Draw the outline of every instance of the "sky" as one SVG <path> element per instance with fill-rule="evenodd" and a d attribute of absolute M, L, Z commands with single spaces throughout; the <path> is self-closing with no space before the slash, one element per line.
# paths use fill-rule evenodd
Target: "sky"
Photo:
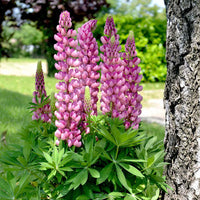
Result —
<path fill-rule="evenodd" d="M 152 4 L 155 4 L 163 8 L 165 8 L 164 0 L 152 0 Z"/>

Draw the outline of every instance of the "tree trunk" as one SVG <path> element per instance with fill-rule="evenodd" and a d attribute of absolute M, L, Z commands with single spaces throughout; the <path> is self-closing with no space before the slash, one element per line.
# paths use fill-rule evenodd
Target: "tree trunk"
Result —
<path fill-rule="evenodd" d="M 164 98 L 164 103 L 166 111 L 166 125 L 165 146 L 166 154 L 165 161 L 169 163 L 166 168 L 165 174 L 167 179 L 167 182 L 174 190 L 163 195 L 164 200 L 200 200 L 200 0 L 165 0 L 168 21 L 167 22 L 167 50 L 166 54 L 167 66 L 167 75 Z"/>

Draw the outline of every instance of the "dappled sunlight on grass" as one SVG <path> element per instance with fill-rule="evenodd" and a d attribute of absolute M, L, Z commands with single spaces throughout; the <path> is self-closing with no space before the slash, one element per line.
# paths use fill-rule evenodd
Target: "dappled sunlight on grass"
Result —
<path fill-rule="evenodd" d="M 0 117 L 0 134 L 6 130 L 8 135 L 12 135 L 14 134 L 22 128 L 27 122 L 31 120 L 31 113 L 27 110 L 28 104 L 31 100 L 31 96 L 22 95 L 22 94 L 4 89 L 0 89 L 0 95 L 1 93 L 0 100 L 0 112 L 1 110 Z"/>

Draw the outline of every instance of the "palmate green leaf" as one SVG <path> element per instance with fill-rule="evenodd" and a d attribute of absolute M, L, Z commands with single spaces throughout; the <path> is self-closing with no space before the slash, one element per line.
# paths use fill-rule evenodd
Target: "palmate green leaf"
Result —
<path fill-rule="evenodd" d="M 58 163 L 60 163 L 59 166 L 63 166 L 68 163 L 72 160 L 72 156 L 71 158 L 70 154 L 66 153 L 62 156 L 62 160 Z M 60 156 L 60 155 L 59 154 L 59 156 Z M 60 159 L 60 158 L 59 157 L 59 159 Z"/>
<path fill-rule="evenodd" d="M 49 153 L 43 152 L 43 154 L 45 158 L 49 163 L 53 164 L 53 162 L 52 157 L 48 154 Z"/>
<path fill-rule="evenodd" d="M 88 177 L 88 170 L 86 169 L 84 169 L 80 171 L 75 177 L 71 178 L 70 182 L 72 182 L 72 185 L 71 185 L 74 190 L 80 186 L 80 185 L 84 185 L 87 181 Z"/>
<path fill-rule="evenodd" d="M 12 188 L 13 191 L 16 185 L 16 178 L 9 170 L 7 173 L 7 177 L 6 175 L 7 179 L 8 182 Z"/>
<path fill-rule="evenodd" d="M 157 139 L 157 137 L 155 136 L 153 137 L 148 139 L 148 141 L 145 146 L 145 148 L 146 150 L 151 149 L 154 144 L 156 143 Z"/>
<path fill-rule="evenodd" d="M 48 180 L 52 179 L 56 174 L 56 170 L 54 168 L 48 176 Z"/>
<path fill-rule="evenodd" d="M 141 133 L 138 133 L 138 130 L 133 130 L 131 127 L 130 129 L 123 133 L 122 136 L 120 146 L 123 147 L 132 147 L 137 145 L 141 143 L 141 140 L 142 142 L 145 138 L 145 135 Z"/>
<path fill-rule="evenodd" d="M 1 177 L 0 178 L 0 197 L 7 199 L 12 199 L 14 196 L 13 190 L 10 184 Z"/>
<path fill-rule="evenodd" d="M 19 156 L 17 159 L 21 164 L 22 166 L 26 166 L 27 165 L 27 161 L 26 160 L 23 156 Z"/>
<path fill-rule="evenodd" d="M 137 197 L 136 199 L 135 195 L 128 194 L 124 199 L 125 200 L 137 200 Z"/>
<path fill-rule="evenodd" d="M 113 167 L 113 163 L 111 163 L 107 165 L 101 170 L 100 175 L 100 176 L 97 180 L 97 184 L 101 184 L 102 183 L 108 178 L 112 171 Z"/>
<path fill-rule="evenodd" d="M 151 157 L 149 157 L 147 161 L 147 168 L 151 167 L 155 161 L 155 157 L 153 156 Z"/>
<path fill-rule="evenodd" d="M 41 167 L 40 170 L 43 170 L 52 169 L 55 167 L 53 165 L 46 162 L 42 162 L 40 163 Z"/>
<path fill-rule="evenodd" d="M 16 195 L 17 196 L 24 192 L 23 190 L 29 183 L 30 174 L 27 172 L 25 173 L 24 173 L 22 177 L 21 177 L 19 181 L 19 185 Z"/>
<path fill-rule="evenodd" d="M 125 170 L 134 175 L 139 177 L 143 178 L 144 176 L 139 170 L 131 165 L 130 165 L 123 163 L 119 163 L 119 165 L 125 169 Z"/>
<path fill-rule="evenodd" d="M 90 173 L 93 178 L 99 178 L 100 177 L 100 173 L 95 169 L 89 168 L 88 169 Z"/>
<path fill-rule="evenodd" d="M 108 131 L 105 126 L 101 125 L 99 125 L 99 128 L 94 127 L 95 130 L 109 141 L 116 145 L 117 145 L 114 138 L 113 137 Z"/>
<path fill-rule="evenodd" d="M 52 155 L 52 161 L 56 164 L 54 165 L 58 166 L 58 151 L 56 147 L 54 146 L 53 152 Z"/>
<path fill-rule="evenodd" d="M 57 199 L 59 199 L 65 196 L 69 193 L 72 188 L 70 185 L 64 185 L 61 190 L 59 195 L 58 195 Z"/>
<path fill-rule="evenodd" d="M 126 178 L 124 174 L 118 165 L 114 165 L 116 166 L 117 176 L 119 180 L 123 187 L 125 187 L 131 194 L 132 192 L 131 186 L 130 188 L 127 182 L 126 179 Z"/>
<path fill-rule="evenodd" d="M 26 160 L 27 161 L 28 161 L 30 154 L 32 148 L 31 147 L 30 143 L 25 142 L 23 149 L 23 154 Z"/>
<path fill-rule="evenodd" d="M 111 126 L 111 133 L 115 141 L 115 144 L 118 146 L 120 146 L 121 142 L 123 136 L 126 136 L 122 133 L 121 133 L 119 129 L 113 124 Z"/>
<path fill-rule="evenodd" d="M 64 171 L 72 172 L 74 170 L 72 168 L 68 167 L 63 167 L 59 168 L 59 170 Z"/>
<path fill-rule="evenodd" d="M 64 153 L 64 148 L 63 148 L 59 151 L 58 155 L 57 162 L 59 165 L 63 157 Z"/>
<path fill-rule="evenodd" d="M 114 198 L 115 200 L 115 198 L 124 197 L 124 194 L 120 192 L 112 192 L 108 194 L 108 197 Z"/>

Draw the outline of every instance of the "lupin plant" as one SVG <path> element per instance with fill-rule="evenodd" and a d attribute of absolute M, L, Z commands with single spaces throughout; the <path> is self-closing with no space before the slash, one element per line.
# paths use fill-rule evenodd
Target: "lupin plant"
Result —
<path fill-rule="evenodd" d="M 32 120 L 41 120 L 42 122 L 46 122 L 51 123 L 52 114 L 51 111 L 50 102 L 49 98 L 46 93 L 45 86 L 44 78 L 41 61 L 39 61 L 37 65 L 37 67 L 35 79 L 35 90 L 33 93 L 33 97 L 31 105 L 31 107 L 30 107 L 33 112 Z"/>
<path fill-rule="evenodd" d="M 128 90 L 125 93 L 127 102 L 126 107 L 126 109 L 128 113 L 125 119 L 125 127 L 128 129 L 130 126 L 136 129 L 138 129 L 141 120 L 138 116 L 141 114 L 142 104 L 141 106 L 142 96 L 137 92 L 139 92 L 144 88 L 138 84 L 141 82 L 142 76 L 143 75 L 139 75 L 141 68 L 137 66 L 140 62 L 140 60 L 137 56 L 136 48 L 135 43 L 134 36 L 132 31 L 130 31 L 129 36 L 127 40 L 125 46 L 125 51 L 127 52 L 122 54 L 122 55 L 124 59 L 124 65 L 125 63 L 124 72 L 124 76 L 126 80 L 126 85 L 128 86 Z"/>
<path fill-rule="evenodd" d="M 57 79 L 63 81 L 56 84 L 56 88 L 60 91 L 54 95 L 57 100 L 56 105 L 57 109 L 55 112 L 56 119 L 55 124 L 58 128 L 55 134 L 58 139 L 56 143 L 59 144 L 60 139 L 67 141 L 69 147 L 74 146 L 79 147 L 82 145 L 81 141 L 81 130 L 85 129 L 86 133 L 89 133 L 86 121 L 87 113 L 85 110 L 84 101 L 85 88 L 86 86 L 90 89 L 91 103 L 91 114 L 97 115 L 97 106 L 99 86 L 98 80 L 100 75 L 97 71 L 101 70 L 101 109 L 103 114 L 109 113 L 112 118 L 124 119 L 126 129 L 131 126 L 137 130 L 140 119 L 137 117 L 141 112 L 141 106 L 140 102 L 142 99 L 138 92 L 142 88 L 136 83 L 139 83 L 141 79 L 141 75 L 138 75 L 140 68 L 138 67 L 139 61 L 136 57 L 134 38 L 130 36 L 127 40 L 125 53 L 120 52 L 121 48 L 119 41 L 119 36 L 112 17 L 108 16 L 104 29 L 105 36 L 101 37 L 101 40 L 103 44 L 100 48 L 102 54 L 100 55 L 102 62 L 98 65 L 99 58 L 98 53 L 98 46 L 96 40 L 93 36 L 92 32 L 96 26 L 96 20 L 90 20 L 78 29 L 78 33 L 74 30 L 70 29 L 72 25 L 69 12 L 65 11 L 60 14 L 59 24 L 57 28 L 58 33 L 54 37 L 57 42 L 53 47 L 59 52 L 53 57 L 59 62 L 55 64 L 56 69 L 60 71 L 54 75 Z"/>
<path fill-rule="evenodd" d="M 21 184 L 25 191 L 17 196 L 13 196 L 15 188 L 8 178 L 7 182 L 0 176 L 1 185 L 9 186 L 10 194 L 0 188 L 1 195 L 13 199 L 17 199 L 30 193 L 30 198 L 45 199 L 69 199 L 73 200 L 82 199 L 135 199 L 142 200 L 159 199 L 160 188 L 166 191 L 167 186 L 160 170 L 163 165 L 164 152 L 155 137 L 148 138 L 142 131 L 138 131 L 140 119 L 142 97 L 139 93 L 143 87 L 139 85 L 141 78 L 139 65 L 140 60 L 137 56 L 133 32 L 130 33 L 125 46 L 125 52 L 120 52 L 121 48 L 114 22 L 111 16 L 107 18 L 103 36 L 101 40 L 103 44 L 100 48 L 102 62 L 98 65 L 99 60 L 97 43 L 92 33 L 96 25 L 96 20 L 91 20 L 78 29 L 78 35 L 75 30 L 70 29 L 72 25 L 69 12 L 65 11 L 60 14 L 59 24 L 57 28 L 58 32 L 54 37 L 57 42 L 54 47 L 58 52 L 54 57 L 57 62 L 55 66 L 58 71 L 54 76 L 61 81 L 55 85 L 59 92 L 51 94 L 51 103 L 46 94 L 41 62 L 38 62 L 34 96 L 31 108 L 34 112 L 33 120 L 41 120 L 45 122 L 53 122 L 45 130 L 46 124 L 39 124 L 38 128 L 32 126 L 23 133 L 32 139 L 22 142 L 24 151 L 17 147 L 15 155 L 10 157 L 10 151 L 0 154 L 0 161 L 4 161 L 5 166 L 10 164 L 15 166 L 18 173 L 20 166 L 24 171 L 24 160 L 27 167 L 24 173 L 15 179 L 16 173 L 8 173 L 7 178 L 11 177 L 13 181 Z M 100 75 L 98 70 L 101 70 L 101 109 L 104 115 L 97 115 L 98 88 L 100 84 L 98 80 Z M 52 145 L 54 140 L 54 132 L 57 139 L 56 143 L 59 147 Z M 28 179 L 24 186 L 21 180 L 27 179 L 27 169 Z M 68 144 L 68 149 L 63 143 L 59 145 L 62 140 Z M 40 134 L 43 130 L 51 134 Z M 29 169 L 34 160 L 34 168 Z M 16 158 L 19 163 L 11 162 Z M 54 122 L 57 127 L 55 132 Z"/>
<path fill-rule="evenodd" d="M 118 117 L 121 119 L 125 118 L 127 114 L 125 104 L 126 104 L 125 91 L 128 89 L 126 84 L 125 83 L 125 78 L 123 75 L 124 67 L 122 59 L 120 57 L 120 53 L 121 47 L 119 44 L 119 35 L 117 35 L 117 31 L 112 17 L 110 16 L 106 19 L 106 23 L 104 29 L 104 33 L 106 36 L 101 37 L 101 40 L 103 44 L 100 49 L 103 53 L 101 57 L 103 61 L 101 64 L 101 84 L 102 82 L 101 91 L 101 109 L 104 115 L 106 113 L 111 113 L 111 117 L 115 117 L 114 118 Z"/>

